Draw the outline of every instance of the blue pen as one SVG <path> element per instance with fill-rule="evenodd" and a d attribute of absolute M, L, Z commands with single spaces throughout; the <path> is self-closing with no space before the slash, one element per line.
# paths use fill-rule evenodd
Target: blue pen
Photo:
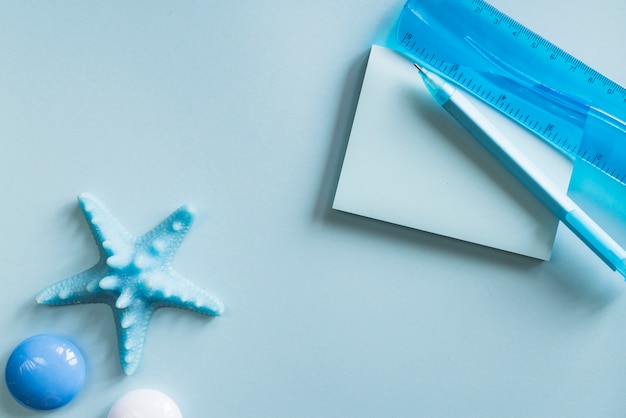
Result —
<path fill-rule="evenodd" d="M 571 199 L 554 184 L 548 176 L 520 151 L 465 97 L 450 84 L 424 68 L 416 65 L 428 90 L 438 103 L 455 119 L 562 222 L 572 231 L 611 268 L 626 278 L 626 251 L 616 242 Z"/>

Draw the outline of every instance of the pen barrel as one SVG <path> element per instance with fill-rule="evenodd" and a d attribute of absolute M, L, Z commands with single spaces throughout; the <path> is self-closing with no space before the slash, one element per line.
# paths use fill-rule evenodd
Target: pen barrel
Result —
<path fill-rule="evenodd" d="M 591 218 L 586 213 L 579 209 L 575 209 L 566 215 L 562 222 L 582 240 L 592 251 L 614 270 L 626 277 L 626 253 L 622 247 L 616 242 Z"/>
<path fill-rule="evenodd" d="M 519 181 L 555 215 L 562 220 L 568 213 L 576 208 L 576 204 L 567 197 L 542 170 L 504 136 L 502 132 L 498 129 L 465 97 L 457 91 L 441 106 L 458 122 Z"/>
<path fill-rule="evenodd" d="M 562 222 L 580 238 L 583 242 L 611 268 L 626 277 L 626 252 L 570 198 L 554 184 L 550 178 L 501 133 L 468 99 L 456 91 L 441 106 L 457 121 L 488 151 Z"/>

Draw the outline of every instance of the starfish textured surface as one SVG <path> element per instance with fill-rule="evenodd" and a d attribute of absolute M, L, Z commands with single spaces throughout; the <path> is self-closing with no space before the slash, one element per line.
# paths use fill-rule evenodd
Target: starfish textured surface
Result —
<path fill-rule="evenodd" d="M 141 359 L 149 321 L 153 311 L 161 307 L 175 307 L 213 316 L 223 313 L 222 303 L 209 293 L 178 274 L 170 265 L 173 257 L 194 221 L 195 213 L 191 207 L 186 205 L 180 207 L 153 229 L 140 237 L 135 237 L 126 231 L 95 196 L 85 193 L 78 196 L 79 203 L 100 250 L 100 260 L 94 267 L 49 286 L 36 297 L 37 303 L 51 305 L 63 305 L 89 303 L 106 303 L 112 308 L 116 324 L 121 367 L 126 375 L 132 375 L 137 369 Z"/>

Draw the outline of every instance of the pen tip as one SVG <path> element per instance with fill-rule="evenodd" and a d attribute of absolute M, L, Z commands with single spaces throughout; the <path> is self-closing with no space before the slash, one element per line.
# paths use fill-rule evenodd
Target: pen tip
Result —
<path fill-rule="evenodd" d="M 417 69 L 418 71 L 422 72 L 422 68 L 416 63 L 414 63 L 414 65 Z"/>

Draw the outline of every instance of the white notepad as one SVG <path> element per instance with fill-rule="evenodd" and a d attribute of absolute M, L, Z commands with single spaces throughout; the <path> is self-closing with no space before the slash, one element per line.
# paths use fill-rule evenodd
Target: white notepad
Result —
<path fill-rule="evenodd" d="M 530 193 L 447 114 L 428 93 L 412 63 L 387 48 L 373 45 L 370 55 L 333 205 L 335 209 L 540 259 L 549 260 L 559 221 Z M 572 168 L 571 162 L 553 148 L 478 100 L 470 98 L 490 119 L 546 172 L 563 191 L 567 190 Z"/>

